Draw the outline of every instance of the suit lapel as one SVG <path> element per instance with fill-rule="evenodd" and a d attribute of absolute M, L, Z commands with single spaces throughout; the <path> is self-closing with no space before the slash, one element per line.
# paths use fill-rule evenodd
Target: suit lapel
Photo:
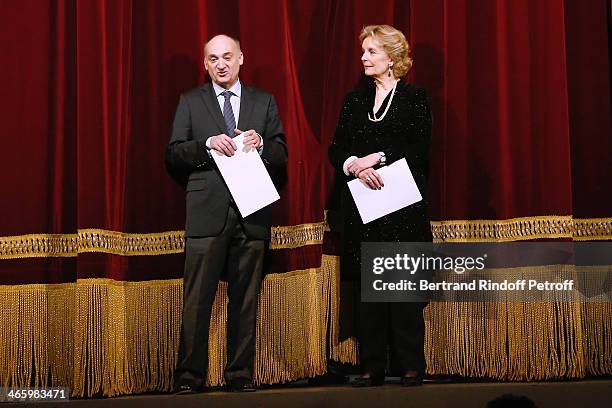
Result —
<path fill-rule="evenodd" d="M 245 131 L 250 129 L 249 126 L 251 113 L 253 109 L 254 101 L 254 97 L 252 93 L 251 89 L 242 84 L 240 106 L 239 120 L 237 126 L 239 130 Z"/>
<path fill-rule="evenodd" d="M 204 104 L 210 115 L 213 118 L 219 129 L 223 134 L 227 133 L 227 130 L 224 118 L 220 109 L 218 101 L 211 83 L 207 83 L 199 89 L 203 90 L 201 94 Z M 232 135 L 228 135 L 231 137 Z M 242 115 L 242 109 L 241 112 Z"/>

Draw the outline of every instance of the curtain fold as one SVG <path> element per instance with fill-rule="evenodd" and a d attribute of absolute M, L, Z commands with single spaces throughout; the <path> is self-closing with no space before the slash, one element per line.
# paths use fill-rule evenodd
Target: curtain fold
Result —
<path fill-rule="evenodd" d="M 306 1 L 298 4 L 281 0 L 269 0 L 264 8 L 252 2 L 228 1 L 222 7 L 212 1 L 158 2 L 100 0 L 85 3 L 66 0 L 39 2 L 40 7 L 26 7 L 23 2 L 3 1 L 3 88 L 2 109 L 7 132 L 7 153 L 1 169 L 7 176 L 2 203 L 2 237 L 32 234 L 74 234 L 89 229 L 141 234 L 181 230 L 184 215 L 183 192 L 166 176 L 162 159 L 178 94 L 202 82 L 202 43 L 214 33 L 224 31 L 241 38 L 246 61 L 241 76 L 244 82 L 270 91 L 276 96 L 287 133 L 290 152 L 287 187 L 275 207 L 275 225 L 289 226 L 322 222 L 334 176 L 325 156 L 344 94 L 357 83 L 360 73 L 360 48 L 355 37 L 364 24 L 375 22 L 393 23 L 408 34 L 416 63 L 408 79 L 426 88 L 431 94 L 435 119 L 430 201 L 434 220 L 506 220 L 524 217 L 569 216 L 589 219 L 610 217 L 610 193 L 606 187 L 611 176 L 609 45 L 607 7 L 602 1 L 583 4 L 562 0 L 477 2 L 459 1 L 399 2 Z M 96 276 L 127 279 L 140 261 L 111 256 L 78 256 L 79 269 L 98 269 Z M 56 275 L 62 272 L 46 260 L 23 264 Z M 24 282 L 40 282 L 48 277 L 42 276 Z M 229 14 L 236 24 L 222 23 Z M 33 22 L 25 31 L 23 21 Z"/>

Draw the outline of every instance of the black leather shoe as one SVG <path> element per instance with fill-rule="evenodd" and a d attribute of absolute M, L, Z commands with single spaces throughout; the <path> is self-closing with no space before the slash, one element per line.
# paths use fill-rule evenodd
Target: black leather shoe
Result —
<path fill-rule="evenodd" d="M 176 395 L 182 395 L 193 394 L 197 392 L 196 388 L 190 385 L 177 385 L 173 390 L 173 394 Z"/>
<path fill-rule="evenodd" d="M 350 385 L 354 387 L 369 387 L 380 386 L 384 385 L 384 377 L 370 376 L 360 376 L 351 381 Z"/>
<path fill-rule="evenodd" d="M 423 383 L 423 376 L 421 375 L 416 375 L 412 376 L 403 376 L 400 378 L 400 382 L 402 386 L 407 387 L 421 386 Z"/>
<path fill-rule="evenodd" d="M 257 387 L 253 384 L 251 380 L 244 380 L 234 380 L 227 383 L 226 390 L 229 392 L 255 392 Z"/>
<path fill-rule="evenodd" d="M 314 386 L 324 386 L 333 385 L 346 384 L 348 379 L 346 375 L 341 374 L 332 372 L 327 372 L 326 374 L 314 377 L 308 379 L 308 384 Z"/>

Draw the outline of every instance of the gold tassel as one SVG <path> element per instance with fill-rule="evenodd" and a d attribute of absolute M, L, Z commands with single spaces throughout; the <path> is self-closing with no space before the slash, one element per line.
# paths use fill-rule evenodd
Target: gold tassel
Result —
<path fill-rule="evenodd" d="M 492 302 L 432 302 L 426 310 L 426 359 L 429 374 L 453 374 L 471 377 L 488 377 L 506 381 L 544 380 L 559 378 L 577 378 L 585 376 L 585 361 L 581 344 L 583 335 L 581 303 L 567 299 L 526 302 L 500 299 Z M 501 272 L 510 280 L 525 278 L 526 268 L 516 268 L 516 270 L 490 271 Z M 530 268 L 528 273 L 550 273 L 561 267 L 554 266 Z"/>
<path fill-rule="evenodd" d="M 220 282 L 217 291 L 211 314 L 209 337 L 209 362 L 206 382 L 208 386 L 217 386 L 226 384 L 223 375 L 227 359 L 226 339 L 227 327 L 227 306 L 228 302 L 227 291 L 227 282 Z"/>
<path fill-rule="evenodd" d="M 259 384 L 283 383 L 306 377 L 311 377 L 325 373 L 327 368 L 326 351 L 327 319 L 329 296 L 329 278 L 320 267 L 283 274 L 271 274 L 263 281 L 260 296 L 257 322 L 255 372 L 254 381 Z"/>
<path fill-rule="evenodd" d="M 138 282 L 120 282 L 107 279 L 87 279 L 78 281 L 76 285 L 77 316 L 76 314 L 74 381 L 72 395 L 77 397 L 92 396 L 101 393 L 105 396 L 113 396 L 151 391 L 169 391 L 172 386 L 172 375 L 176 361 L 182 302 L 182 283 L 181 279 Z"/>
<path fill-rule="evenodd" d="M 64 284 L 46 285 L 47 301 L 48 310 L 46 312 L 41 311 L 41 315 L 46 317 L 46 322 L 47 326 L 46 331 L 48 346 L 48 362 L 51 374 L 51 384 L 57 385 L 63 384 L 73 390 L 73 375 L 75 320 L 75 284 L 71 283 Z M 45 352 L 44 348 L 41 352 Z"/>
<path fill-rule="evenodd" d="M 612 313 L 605 314 L 602 310 L 610 311 L 610 303 L 590 303 L 585 306 L 592 315 L 587 317 L 581 310 L 582 302 L 558 299 L 554 301 L 522 302 L 501 299 L 488 302 L 432 302 L 424 309 L 425 327 L 425 355 L 428 374 L 446 374 L 470 377 L 488 377 L 503 381 L 530 381 L 563 378 L 580 378 L 586 375 L 586 358 L 590 355 L 591 366 L 597 374 L 611 373 L 611 361 Z M 338 342 L 338 317 L 339 257 L 327 256 L 323 263 L 330 271 L 334 284 L 332 288 L 330 334 L 331 356 L 335 361 L 357 363 L 357 342 L 352 338 L 342 343 Z M 497 271 L 509 276 L 514 274 L 516 279 L 522 279 L 526 273 L 550 273 L 562 269 L 565 274 L 572 272 L 573 266 L 563 267 L 553 265 L 548 267 Z M 583 347 L 583 335 L 587 335 L 590 349 Z M 590 323 L 586 328 L 582 323 L 586 320 Z"/>
<path fill-rule="evenodd" d="M 584 334 L 583 341 L 584 355 L 587 373 L 594 375 L 609 375 L 612 370 L 612 304 L 609 299 L 610 293 L 601 293 L 601 282 L 599 278 L 609 276 L 612 272 L 612 266 L 604 266 L 594 267 L 581 267 L 579 273 L 586 278 L 582 282 L 585 287 L 585 292 L 591 296 L 588 300 L 582 304 L 583 322 L 583 330 Z M 592 277 L 595 279 L 588 279 Z"/>
<path fill-rule="evenodd" d="M 329 276 L 331 297 L 330 302 L 330 326 L 329 333 L 330 355 L 330 359 L 343 363 L 358 364 L 358 344 L 356 338 L 352 337 L 339 342 L 339 320 L 340 288 L 340 258 L 336 256 L 327 255 L 323 254 L 321 269 Z"/>
<path fill-rule="evenodd" d="M 60 284 L 54 285 L 34 284 L 32 285 L 0 286 L 0 317 L 2 324 L 0 331 L 0 385 L 5 387 L 22 386 L 45 387 L 59 383 L 71 386 L 71 358 L 73 329 L 72 325 L 73 319 L 71 303 L 66 299 L 73 299 L 73 284 Z M 51 383 L 47 380 L 51 377 Z"/>

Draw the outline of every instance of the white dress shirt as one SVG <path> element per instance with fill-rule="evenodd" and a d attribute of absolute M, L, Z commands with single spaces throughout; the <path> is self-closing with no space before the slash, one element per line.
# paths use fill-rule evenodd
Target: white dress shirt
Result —
<path fill-rule="evenodd" d="M 348 166 L 355 160 L 359 157 L 355 156 L 349 156 L 351 157 L 347 158 L 343 164 L 343 172 L 348 176 L 350 175 L 348 170 Z"/>
<path fill-rule="evenodd" d="M 230 98 L 230 102 L 235 120 L 236 126 L 239 121 L 240 106 L 241 94 L 241 84 L 239 80 L 229 89 L 228 89 L 232 94 Z M 227 90 L 212 81 L 213 88 L 217 97 L 221 112 L 223 113 L 224 109 L 225 97 L 221 94 Z M 236 135 L 227 135 L 231 137 Z"/>
<path fill-rule="evenodd" d="M 228 89 L 232 94 L 230 97 L 230 102 L 235 120 L 236 126 L 238 125 L 240 112 L 241 94 L 241 84 L 239 80 L 229 89 Z M 216 84 L 213 80 L 212 83 L 213 89 L 217 98 L 221 112 L 223 113 L 225 101 L 225 97 L 221 94 L 227 90 Z M 263 147 L 263 139 L 260 135 L 260 145 L 258 148 L 259 153 L 261 154 Z M 211 150 L 211 143 L 212 137 L 209 137 L 206 141 L 206 147 Z M 236 135 L 227 135 L 230 137 L 234 137 Z M 244 131 L 246 129 L 239 129 Z"/>

